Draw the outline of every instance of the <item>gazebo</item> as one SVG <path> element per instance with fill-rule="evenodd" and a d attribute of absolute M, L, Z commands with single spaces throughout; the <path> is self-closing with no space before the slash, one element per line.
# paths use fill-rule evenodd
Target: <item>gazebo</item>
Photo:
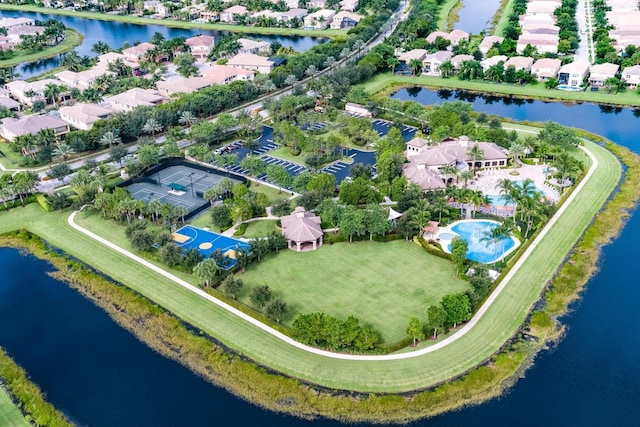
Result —
<path fill-rule="evenodd" d="M 435 221 L 428 221 L 427 225 L 423 228 L 425 238 L 432 238 L 436 234 L 438 230 L 439 222 Z"/>
<path fill-rule="evenodd" d="M 306 212 L 303 207 L 296 207 L 292 214 L 287 216 L 281 217 L 282 231 L 288 243 L 288 248 L 299 252 L 303 250 L 314 250 L 323 244 L 323 233 L 320 225 L 322 220 L 317 216 L 310 212 Z"/>

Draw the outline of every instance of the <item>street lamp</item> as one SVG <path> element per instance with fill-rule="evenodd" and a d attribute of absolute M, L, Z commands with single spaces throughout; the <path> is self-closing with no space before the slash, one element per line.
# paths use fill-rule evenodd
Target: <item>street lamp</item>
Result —
<path fill-rule="evenodd" d="M 192 177 L 194 173 L 195 172 L 191 172 L 189 175 L 190 180 L 191 184 L 192 195 L 195 199 L 195 193 L 193 185 L 193 181 Z"/>

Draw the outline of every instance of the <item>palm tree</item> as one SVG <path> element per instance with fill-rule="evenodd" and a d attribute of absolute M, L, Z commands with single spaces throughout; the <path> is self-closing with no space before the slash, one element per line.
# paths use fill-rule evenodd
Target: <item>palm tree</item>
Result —
<path fill-rule="evenodd" d="M 545 83 L 545 88 L 548 89 L 554 89 L 558 86 L 559 82 L 557 78 L 553 77 L 554 78 L 549 78 Z"/>
<path fill-rule="evenodd" d="M 262 83 L 261 88 L 264 92 L 271 92 L 278 88 L 277 87 L 269 78 Z"/>
<path fill-rule="evenodd" d="M 51 100 L 51 103 L 55 106 L 58 98 L 61 93 L 62 93 L 63 87 L 52 83 L 48 83 L 45 87 L 44 92 L 45 97 Z"/>
<path fill-rule="evenodd" d="M 91 51 L 97 54 L 104 54 L 110 51 L 111 50 L 110 46 L 106 43 L 102 41 L 98 41 L 92 45 L 92 47 Z"/>
<path fill-rule="evenodd" d="M 496 64 L 488 68 L 485 74 L 485 78 L 493 82 L 501 82 L 504 78 L 504 64 L 502 60 Z"/>
<path fill-rule="evenodd" d="M 468 182 L 468 181 L 472 180 L 475 176 L 475 174 L 472 170 L 466 169 L 460 173 L 459 178 L 463 180 L 464 184 L 464 188 L 467 188 Z"/>
<path fill-rule="evenodd" d="M 516 185 L 509 179 L 506 178 L 499 181 L 497 187 L 499 189 L 499 193 L 504 199 L 506 203 L 513 203 L 513 214 L 515 219 L 517 207 L 517 202 L 519 199 L 519 195 L 520 187 Z"/>
<path fill-rule="evenodd" d="M 293 74 L 291 74 L 287 76 L 284 82 L 284 85 L 287 86 L 293 86 L 298 82 L 298 78 Z"/>
<path fill-rule="evenodd" d="M 111 147 L 118 144 L 122 142 L 121 138 L 118 135 L 118 131 L 107 130 L 103 134 L 98 142 L 102 145 L 106 145 L 110 147 Z"/>
<path fill-rule="evenodd" d="M 619 78 L 615 77 L 608 77 L 603 83 L 603 84 L 607 89 L 608 93 L 611 93 L 612 88 L 615 87 L 616 89 L 616 94 L 620 88 L 620 84 L 621 80 Z"/>
<path fill-rule="evenodd" d="M 410 59 L 409 66 L 412 71 L 412 76 L 417 76 L 421 74 L 423 67 L 423 62 L 418 59 Z"/>
<path fill-rule="evenodd" d="M 336 63 L 336 59 L 332 56 L 328 56 L 325 60 L 323 64 L 324 67 L 326 68 L 330 68 Z"/>
<path fill-rule="evenodd" d="M 569 179 L 575 180 L 580 169 L 579 165 L 576 160 L 567 153 L 564 152 L 557 156 L 553 164 L 557 170 L 557 174 L 560 178 L 562 184 L 563 190 L 566 185 L 566 180 Z"/>
<path fill-rule="evenodd" d="M 154 135 L 159 132 L 164 128 L 162 126 L 155 118 L 151 117 L 146 120 L 146 121 L 142 129 L 144 133 L 149 133 L 153 135 Z"/>
<path fill-rule="evenodd" d="M 7 67 L 5 68 L 0 68 L 0 84 L 3 85 L 20 77 L 20 75 L 19 74 L 15 72 L 15 67 Z"/>
<path fill-rule="evenodd" d="M 62 162 L 66 161 L 69 156 L 75 152 L 75 150 L 65 143 L 57 143 L 55 148 L 52 153 L 54 157 L 62 158 Z"/>
<path fill-rule="evenodd" d="M 518 163 L 519 157 L 525 154 L 526 150 L 523 144 L 519 143 L 520 142 L 516 142 L 511 145 L 511 146 L 508 151 L 513 163 L 513 171 L 515 172 L 518 166 Z"/>
<path fill-rule="evenodd" d="M 400 62 L 398 58 L 394 56 L 392 56 L 388 58 L 387 62 L 387 66 L 391 69 L 393 75 L 394 73 L 395 75 L 395 67 L 400 64 Z"/>
<path fill-rule="evenodd" d="M 447 60 L 441 64 L 439 69 L 442 77 L 447 78 L 452 75 L 454 71 L 454 67 L 451 61 Z"/>
<path fill-rule="evenodd" d="M 187 110 L 188 111 L 182 111 L 179 113 L 179 117 L 178 121 L 181 125 L 189 127 L 196 123 L 197 122 L 197 118 L 192 112 Z"/>
<path fill-rule="evenodd" d="M 450 178 L 453 183 L 453 178 L 457 176 L 458 171 L 455 165 L 448 164 L 448 165 L 443 166 L 440 170 L 442 175 L 446 176 L 445 177 L 446 184 L 449 185 L 449 180 Z"/>
<path fill-rule="evenodd" d="M 475 173 L 476 169 L 476 162 L 479 160 L 483 160 L 485 156 L 484 151 L 480 148 L 478 144 L 476 143 L 467 151 L 467 155 L 468 155 L 472 158 L 473 166 L 473 170 Z"/>
<path fill-rule="evenodd" d="M 309 65 L 305 71 L 305 75 L 309 77 L 311 77 L 318 73 L 318 69 L 315 65 L 311 64 L 313 65 Z"/>
<path fill-rule="evenodd" d="M 340 52 L 339 56 L 342 60 L 343 59 L 347 57 L 348 57 L 351 52 L 349 48 L 345 47 Z"/>
<path fill-rule="evenodd" d="M 477 61 L 464 61 L 461 66 L 460 70 L 458 73 L 459 79 L 464 79 L 471 80 L 484 78 L 483 77 L 484 74 L 481 63 Z"/>
<path fill-rule="evenodd" d="M 498 244 L 500 240 L 508 235 L 503 227 L 499 226 L 494 226 L 496 227 L 491 227 L 483 232 L 483 236 L 480 238 L 480 242 L 485 242 L 485 246 L 488 247 L 492 244 L 494 245 L 494 254 L 493 265 L 495 266 L 497 259 L 497 250 Z"/>

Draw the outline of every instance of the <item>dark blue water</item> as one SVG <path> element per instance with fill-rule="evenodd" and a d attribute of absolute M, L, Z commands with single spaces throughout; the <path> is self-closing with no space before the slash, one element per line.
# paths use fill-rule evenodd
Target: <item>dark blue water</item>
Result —
<path fill-rule="evenodd" d="M 52 403 L 82 425 L 103 426 L 194 426 L 209 425 L 232 426 L 337 426 L 335 422 L 323 420 L 308 422 L 262 410 L 210 385 L 179 365 L 157 355 L 111 321 L 107 315 L 64 284 L 48 278 L 43 272 L 49 269 L 47 264 L 9 249 L 0 250 L 0 342 L 42 388 Z M 508 394 L 484 404 L 416 423 L 415 426 L 640 426 L 638 399 L 640 395 L 640 317 L 636 315 L 640 304 L 640 283 L 637 278 L 637 237 L 640 233 L 640 215 L 634 215 L 619 238 L 604 249 L 599 272 L 590 282 L 582 299 L 564 320 L 568 328 L 566 336 L 556 349 L 539 355 L 534 365 Z M 475 107 L 488 113 L 534 120 L 552 120 L 589 129 L 639 151 L 635 137 L 640 134 L 640 122 L 630 109 L 608 114 L 593 105 L 568 106 L 535 102 L 522 105 L 492 103 L 476 100 Z"/>
<path fill-rule="evenodd" d="M 463 5 L 458 14 L 458 19 L 453 28 L 462 30 L 472 34 L 478 34 L 484 30 L 487 30 L 490 26 L 490 22 L 500 5 L 500 0 L 462 0 Z"/>
<path fill-rule="evenodd" d="M 188 38 L 200 34 L 214 35 L 216 39 L 227 32 L 196 29 L 184 29 L 172 28 L 160 25 L 140 25 L 111 21 L 101 21 L 75 17 L 32 12 L 0 11 L 0 17 L 25 17 L 43 21 L 50 19 L 56 19 L 68 27 L 78 31 L 84 36 L 83 42 L 75 49 L 78 54 L 83 55 L 95 56 L 91 49 L 96 42 L 101 41 L 106 43 L 113 48 L 119 48 L 126 42 L 132 43 L 149 41 L 155 32 L 159 32 L 166 38 L 184 37 Z M 246 35 L 246 37 L 260 39 L 271 42 L 277 41 L 286 47 L 291 47 L 300 52 L 307 50 L 316 44 L 326 42 L 327 38 L 316 38 L 304 36 L 256 35 Z M 34 63 L 20 65 L 17 70 L 23 78 L 34 76 L 61 65 L 62 55 L 59 56 Z"/>

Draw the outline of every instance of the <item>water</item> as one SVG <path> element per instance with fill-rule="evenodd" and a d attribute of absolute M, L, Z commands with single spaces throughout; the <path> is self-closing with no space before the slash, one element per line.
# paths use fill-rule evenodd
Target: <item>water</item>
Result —
<path fill-rule="evenodd" d="M 500 0 L 485 0 L 481 1 L 477 0 L 462 0 L 463 5 L 458 14 L 458 21 L 454 24 L 454 29 L 459 29 L 467 32 L 471 34 L 479 34 L 490 27 L 490 22 L 500 5 Z"/>
<path fill-rule="evenodd" d="M 82 425 L 103 426 L 153 426 L 204 425 L 243 426 L 247 425 L 296 427 L 300 426 L 333 427 L 341 424 L 326 420 L 304 421 L 260 409 L 208 384 L 182 367 L 155 354 L 111 321 L 106 314 L 63 284 L 50 279 L 41 272 L 48 269 L 46 264 L 8 249 L 0 250 L 0 342 L 40 386 L 54 404 Z M 640 393 L 640 316 L 636 315 L 640 299 L 637 272 L 632 266 L 637 264 L 637 237 L 640 233 L 640 215 L 634 214 L 619 238 L 603 250 L 599 271 L 589 283 L 582 300 L 574 306 L 575 311 L 563 319 L 568 328 L 566 336 L 556 349 L 539 355 L 535 364 L 507 395 L 483 404 L 412 424 L 421 427 L 462 426 L 537 426 L 546 425 L 579 426 L 638 426 L 640 417 L 637 400 Z M 637 139 L 640 129 L 639 113 L 629 109 L 611 109 L 589 104 L 571 106 L 537 101 L 523 102 L 493 97 L 487 99 L 452 92 L 444 94 L 450 98 L 472 99 L 477 110 L 513 118 L 537 121 L 554 120 L 566 125 L 584 127 L 640 152 Z M 416 91 L 419 98 L 442 102 L 435 92 Z M 417 99 L 404 91 L 394 96 Z"/>
<path fill-rule="evenodd" d="M 452 231 L 468 243 L 467 254 L 467 258 L 473 261 L 479 262 L 487 264 L 492 263 L 502 258 L 514 248 L 516 243 L 513 238 L 502 238 L 495 242 L 493 240 L 487 241 L 483 240 L 492 229 L 497 227 L 500 224 L 494 221 L 482 220 L 462 220 L 455 223 L 450 227 Z M 439 235 L 440 239 L 445 239 L 452 233 L 444 233 Z M 451 243 L 449 242 L 446 247 L 448 252 L 451 252 Z"/>
<path fill-rule="evenodd" d="M 178 37 L 184 37 L 188 38 L 200 34 L 214 35 L 217 39 L 227 32 L 196 29 L 184 29 L 172 28 L 160 25 L 141 25 L 131 24 L 114 21 L 101 21 L 69 16 L 53 15 L 44 13 L 9 11 L 0 11 L 0 18 L 7 17 L 13 18 L 20 17 L 25 17 L 43 21 L 50 19 L 56 19 L 68 27 L 78 31 L 84 36 L 83 42 L 75 49 L 78 54 L 83 55 L 95 56 L 91 49 L 96 42 L 101 41 L 106 43 L 113 48 L 119 48 L 126 42 L 131 43 L 149 41 L 155 32 L 159 32 L 167 39 Z M 318 38 L 303 36 L 256 35 L 243 35 L 246 37 L 265 40 L 270 42 L 277 41 L 286 47 L 291 47 L 300 52 L 306 51 L 316 44 L 326 42 L 327 38 Z M 17 67 L 17 71 L 23 79 L 31 77 L 60 66 L 63 55 L 29 64 L 23 64 Z"/>

